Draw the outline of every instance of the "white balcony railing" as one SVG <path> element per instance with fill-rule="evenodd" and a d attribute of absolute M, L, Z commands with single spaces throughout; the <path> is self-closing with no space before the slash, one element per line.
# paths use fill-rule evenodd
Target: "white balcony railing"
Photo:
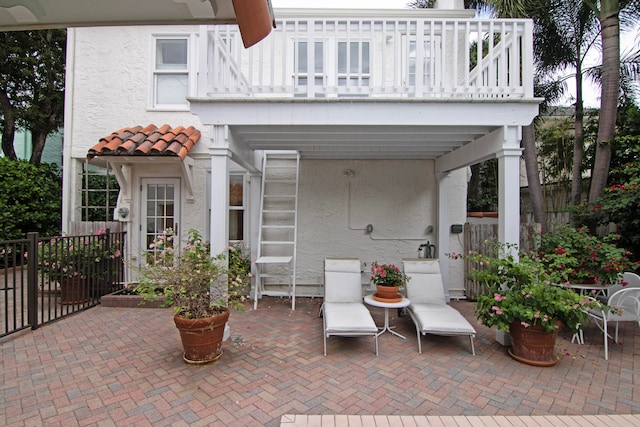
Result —
<path fill-rule="evenodd" d="M 373 97 L 430 99 L 533 98 L 532 23 L 526 20 L 456 19 L 396 19 L 310 18 L 306 19 L 283 19 L 277 22 L 277 28 L 264 40 L 250 49 L 243 49 L 236 26 L 207 26 L 207 63 L 200 66 L 199 96 L 210 97 L 237 96 L 300 97 Z"/>

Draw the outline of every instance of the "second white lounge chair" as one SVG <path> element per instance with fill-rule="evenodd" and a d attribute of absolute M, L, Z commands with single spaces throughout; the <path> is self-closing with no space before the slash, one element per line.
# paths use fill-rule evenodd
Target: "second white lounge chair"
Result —
<path fill-rule="evenodd" d="M 324 299 L 320 313 L 323 318 L 323 329 L 324 355 L 327 355 L 327 337 L 332 336 L 345 336 L 349 337 L 366 336 L 373 336 L 375 341 L 375 354 L 378 355 L 378 329 L 369 311 L 363 303 L 360 262 L 358 259 L 334 259 L 326 258 L 325 267 Z"/>
<path fill-rule="evenodd" d="M 475 329 L 471 325 L 456 309 L 447 304 L 438 260 L 426 259 L 405 259 L 403 261 L 404 273 L 410 278 L 406 284 L 406 292 L 411 304 L 406 308 L 416 326 L 419 353 L 422 353 L 421 346 L 421 335 L 431 334 L 447 336 L 464 335 L 469 336 L 471 345 L 471 353 L 475 355 L 473 339 L 476 333 Z"/>

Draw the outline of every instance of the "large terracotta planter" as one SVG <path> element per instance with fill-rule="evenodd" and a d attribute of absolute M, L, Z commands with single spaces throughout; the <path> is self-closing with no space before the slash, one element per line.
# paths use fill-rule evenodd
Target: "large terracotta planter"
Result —
<path fill-rule="evenodd" d="M 509 330 L 512 346 L 509 350 L 510 355 L 515 359 L 524 363 L 536 366 L 550 366 L 554 365 L 559 361 L 559 357 L 554 354 L 556 340 L 558 331 L 550 332 L 545 331 L 543 327 L 536 325 L 525 328 L 518 319 L 510 324 Z"/>
<path fill-rule="evenodd" d="M 222 344 L 225 326 L 229 317 L 230 310 L 227 308 L 224 313 L 207 318 L 197 319 L 188 319 L 174 315 L 174 322 L 180 333 L 184 351 L 183 358 L 187 363 L 194 364 L 204 364 L 213 362 L 219 359 L 222 355 Z"/>
<path fill-rule="evenodd" d="M 78 276 L 74 277 L 60 279 L 60 286 L 61 298 L 60 303 L 65 305 L 76 304 L 81 304 L 87 302 L 89 299 L 89 284 L 87 279 Z"/>

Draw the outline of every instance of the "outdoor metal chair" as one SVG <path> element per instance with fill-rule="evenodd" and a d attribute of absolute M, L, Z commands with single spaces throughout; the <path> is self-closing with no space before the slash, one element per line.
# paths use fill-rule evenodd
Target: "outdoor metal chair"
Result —
<path fill-rule="evenodd" d="M 411 304 L 406 308 L 416 327 L 419 353 L 422 353 L 421 346 L 421 335 L 430 334 L 448 336 L 460 335 L 470 337 L 471 353 L 475 356 L 474 342 L 475 330 L 459 311 L 447 304 L 445 296 L 443 283 L 438 260 L 414 259 L 404 259 L 403 264 L 404 272 L 409 278 L 406 284 L 406 292 Z"/>
<path fill-rule="evenodd" d="M 619 323 L 624 322 L 636 322 L 640 327 L 640 288 L 623 288 L 612 294 L 608 301 L 608 306 L 614 310 L 612 311 L 605 307 L 598 309 L 591 309 L 587 311 L 588 315 L 593 319 L 604 335 L 604 348 L 605 360 L 608 360 L 608 342 L 609 338 L 613 338 L 614 342 L 618 343 L 618 331 Z M 615 322 L 615 333 L 613 337 L 609 334 L 609 325 Z"/>
<path fill-rule="evenodd" d="M 324 300 L 319 313 L 323 318 L 323 331 L 324 355 L 327 355 L 327 337 L 334 336 L 356 337 L 363 336 L 373 336 L 375 341 L 375 354 L 378 355 L 378 329 L 369 311 L 363 303 L 360 262 L 358 259 L 333 259 L 327 258 L 324 262 Z"/>

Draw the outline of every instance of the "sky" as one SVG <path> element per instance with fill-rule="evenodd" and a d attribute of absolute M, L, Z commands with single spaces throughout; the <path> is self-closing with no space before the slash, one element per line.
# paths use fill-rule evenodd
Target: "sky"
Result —
<path fill-rule="evenodd" d="M 271 2 L 274 8 L 358 8 L 365 8 L 370 9 L 389 8 L 393 9 L 400 8 L 406 8 L 410 0 L 323 0 L 319 1 L 307 0 L 272 0 Z"/>

